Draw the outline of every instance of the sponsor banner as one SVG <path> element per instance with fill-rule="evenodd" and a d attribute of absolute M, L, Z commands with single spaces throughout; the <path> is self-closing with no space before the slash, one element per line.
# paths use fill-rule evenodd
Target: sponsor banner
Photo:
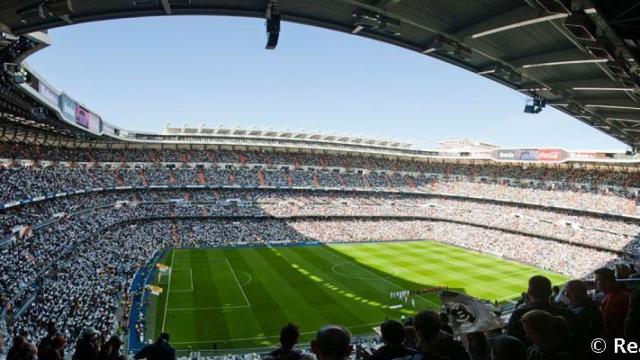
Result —
<path fill-rule="evenodd" d="M 472 157 L 490 158 L 491 156 L 491 151 L 472 151 L 471 153 Z"/>
<path fill-rule="evenodd" d="M 580 160 L 594 160 L 598 158 L 597 154 L 596 153 L 586 152 L 575 152 L 571 154 L 571 159 Z"/>
<path fill-rule="evenodd" d="M 562 151 L 558 149 L 542 149 L 538 150 L 538 160 L 541 161 L 560 161 L 561 159 Z"/>
<path fill-rule="evenodd" d="M 496 153 L 496 158 L 500 160 L 517 160 L 516 154 L 516 150 L 497 150 Z"/>
<path fill-rule="evenodd" d="M 76 113 L 77 103 L 64 94 L 59 97 L 59 106 L 65 119 L 66 120 L 73 123 L 76 123 Z"/>
<path fill-rule="evenodd" d="M 114 126 L 105 122 L 102 122 L 102 128 L 101 132 L 105 134 L 114 135 L 115 135 L 115 130 Z"/>
<path fill-rule="evenodd" d="M 101 120 L 99 116 L 92 113 L 89 113 L 88 129 L 93 132 L 97 134 L 101 133 L 100 132 L 101 124 Z"/>
<path fill-rule="evenodd" d="M 534 161 L 538 160 L 538 156 L 539 156 L 538 150 L 530 149 L 524 149 L 519 151 L 519 158 L 520 160 L 529 161 Z"/>
<path fill-rule="evenodd" d="M 40 95 L 54 104 L 59 104 L 59 97 L 54 91 L 44 84 L 44 83 L 40 82 L 38 85 L 38 91 Z"/>
<path fill-rule="evenodd" d="M 82 107 L 78 105 L 76 108 L 76 122 L 77 124 L 86 128 L 89 128 L 90 114 L 90 112 Z"/>

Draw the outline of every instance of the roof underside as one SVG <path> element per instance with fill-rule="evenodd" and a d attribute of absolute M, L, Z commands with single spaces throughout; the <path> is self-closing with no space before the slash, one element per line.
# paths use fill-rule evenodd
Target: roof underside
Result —
<path fill-rule="evenodd" d="M 0 3 L 0 24 L 6 27 L 5 31 L 20 34 L 76 23 L 125 17 L 190 14 L 247 16 L 264 18 L 268 7 L 281 14 L 283 20 L 318 26 L 356 34 L 393 44 L 443 60 L 490 78 L 531 96 L 546 100 L 548 104 L 636 148 L 640 148 L 639 58 L 640 34 L 640 0 L 341 0 L 73 0 L 5 0 Z"/>

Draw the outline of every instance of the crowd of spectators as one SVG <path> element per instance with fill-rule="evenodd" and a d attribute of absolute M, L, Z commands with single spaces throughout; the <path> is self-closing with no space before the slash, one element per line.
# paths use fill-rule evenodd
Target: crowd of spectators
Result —
<path fill-rule="evenodd" d="M 640 339 L 640 324 L 637 317 L 640 310 L 640 288 L 630 290 L 616 278 L 616 274 L 608 268 L 601 268 L 595 271 L 594 294 L 589 294 L 589 284 L 577 279 L 569 281 L 563 289 L 554 292 L 550 280 L 537 274 L 530 278 L 521 299 L 505 327 L 476 327 L 477 330 L 467 330 L 458 323 L 466 321 L 480 324 L 479 318 L 462 318 L 456 314 L 460 308 L 444 306 L 440 311 L 424 310 L 411 317 L 398 320 L 386 319 L 380 325 L 379 335 L 368 339 L 354 338 L 348 328 L 341 325 L 325 325 L 319 329 L 308 345 L 300 344 L 301 331 L 295 324 L 289 323 L 281 329 L 278 347 L 269 352 L 197 357 L 202 360 L 274 360 L 278 359 L 301 360 L 418 360 L 439 359 L 462 360 L 558 360 L 607 359 L 618 358 L 613 341 L 635 342 Z M 8 360 L 50 359 L 62 359 L 66 351 L 75 360 L 127 360 L 130 356 L 123 354 L 121 338 L 87 324 L 82 328 L 74 348 L 64 348 L 68 335 L 59 330 L 59 322 L 49 321 L 43 325 L 38 337 L 29 337 L 25 332 L 15 336 L 8 352 Z M 161 333 L 157 340 L 131 355 L 135 359 L 149 359 L 188 360 L 196 357 L 176 356 L 177 351 L 171 344 L 171 334 Z M 601 341 L 594 346 L 594 338 Z"/>
<path fill-rule="evenodd" d="M 354 194 L 337 196 L 329 193 L 312 195 L 302 192 L 281 193 L 276 191 L 256 193 L 249 191 L 234 191 L 222 194 L 215 191 L 197 191 L 187 192 L 173 190 L 160 192 L 148 191 L 140 193 L 128 192 L 105 193 L 103 198 L 90 194 L 42 203 L 47 205 L 35 211 L 34 207 L 24 206 L 16 209 L 28 209 L 25 214 L 13 209 L 10 216 L 17 218 L 33 216 L 40 211 L 45 215 L 58 210 L 57 217 L 42 219 L 52 221 L 50 225 L 33 232 L 30 237 L 24 236 L 15 246 L 0 249 L 0 299 L 4 303 L 27 288 L 42 270 L 47 268 L 58 257 L 66 253 L 81 239 L 108 225 L 135 218 L 224 216 L 273 216 L 277 217 L 332 216 L 357 217 L 359 222 L 364 218 L 404 217 L 419 220 L 442 220 L 431 235 L 424 234 L 421 228 L 403 230 L 405 238 L 432 238 L 442 241 L 455 241 L 460 246 L 503 254 L 535 265 L 576 276 L 583 275 L 593 268 L 588 261 L 610 261 L 617 259 L 620 251 L 632 256 L 640 254 L 638 238 L 640 224 L 593 216 L 580 216 L 575 213 L 442 198 L 426 198 L 407 195 L 379 195 L 367 196 Z M 263 227 L 255 220 L 249 220 L 246 230 L 249 234 L 261 234 L 272 241 L 297 240 L 302 233 L 309 239 L 321 241 L 391 240 L 383 234 L 375 232 L 378 227 L 337 227 L 334 231 L 330 225 L 318 230 L 298 224 L 293 234 L 286 233 L 279 237 L 269 236 L 267 227 Z M 495 231 L 494 236 L 478 237 L 457 236 L 450 240 L 448 234 L 461 233 L 465 226 L 470 229 L 465 233 L 473 234 L 483 231 Z M 240 241 L 241 230 L 228 231 L 221 229 L 217 240 Z M 537 248 L 557 248 L 564 251 L 549 251 L 553 256 L 532 256 L 545 253 Z M 208 229 L 192 231 L 194 238 L 213 231 Z M 114 201 L 128 201 L 128 206 L 114 206 Z M 86 210 L 73 216 L 71 210 L 79 208 Z M 522 243 L 527 243 L 531 251 L 522 250 Z M 92 210 L 84 206 L 103 206 Z M 442 226 L 448 229 L 437 232 Z M 77 198 L 77 204 L 69 200 Z M 490 229 L 481 230 L 478 225 Z M 509 256 L 510 251 L 518 256 Z M 584 265 L 578 265 L 584 259 Z"/>
<path fill-rule="evenodd" d="M 637 203 L 638 193 L 631 188 L 640 187 L 640 172 L 560 167 L 509 165 L 402 161 L 340 155 L 326 155 L 256 152 L 169 150 L 135 150 L 75 149 L 0 144 L 0 159 L 5 158 L 5 163 L 0 165 L 0 204 L 66 191 L 122 186 L 190 186 L 194 185 L 259 187 L 264 186 L 288 187 L 292 186 L 346 188 L 434 192 L 585 209 L 627 214 L 638 214 Z M 27 164 L 17 162 L 11 159 L 30 160 Z"/>
<path fill-rule="evenodd" d="M 174 220 L 142 220 L 160 216 L 171 217 L 190 207 L 161 204 L 141 204 L 134 207 L 121 207 L 110 210 L 104 209 L 63 220 L 61 225 L 50 228 L 5 251 L 1 263 L 4 282 L 4 299 L 10 299 L 21 291 L 30 294 L 28 286 L 36 283 L 35 299 L 22 315 L 12 321 L 13 334 L 24 330 L 36 337 L 43 323 L 51 319 L 52 312 L 58 315 L 54 319 L 64 326 L 65 336 L 75 340 L 82 328 L 90 324 L 107 333 L 114 333 L 116 324 L 114 316 L 120 300 L 124 298 L 134 272 L 140 267 L 158 250 L 170 246 L 203 247 L 234 246 L 241 244 L 265 244 L 314 242 L 431 239 L 504 257 L 546 269 L 578 277 L 587 276 L 596 266 L 613 265 L 629 260 L 610 252 L 546 240 L 533 236 L 513 234 L 499 230 L 438 220 L 421 220 L 382 218 L 376 220 L 373 215 L 368 218 L 296 218 L 234 219 L 210 221 L 205 218 Z M 24 255 L 21 250 L 29 245 L 34 254 Z M 123 222 L 131 219 L 140 219 L 135 222 Z M 114 224 L 108 231 L 99 231 Z M 11 304 L 19 305 L 20 298 Z"/>
<path fill-rule="evenodd" d="M 20 143 L 0 143 L 0 159 L 70 162 L 79 163 L 176 163 L 183 164 L 190 163 L 203 164 L 207 163 L 224 164 L 259 164 L 271 167 L 279 166 L 329 168 L 341 168 L 375 170 L 382 170 L 388 172 L 436 173 L 451 176 L 462 176 L 492 178 L 507 178 L 523 180 L 537 179 L 552 182 L 584 184 L 592 185 L 597 184 L 625 187 L 640 187 L 640 173 L 633 171 L 618 171 L 603 167 L 596 169 L 589 169 L 578 166 L 573 167 L 520 165 L 482 163 L 474 164 L 440 162 L 436 161 L 427 162 L 331 154 L 294 153 L 257 151 L 205 150 L 179 149 L 134 149 L 70 148 L 43 146 Z"/>
<path fill-rule="evenodd" d="M 10 147 L 0 144 L 0 157 L 35 160 L 29 167 L 10 162 L 0 165 L 0 203 L 83 189 L 91 191 L 0 209 L 0 303 L 10 326 L 0 320 L 0 334 L 22 334 L 23 340 L 51 337 L 52 348 L 73 351 L 79 338 L 119 333 L 117 312 L 126 312 L 128 293 L 133 274 L 161 249 L 172 246 L 204 247 L 279 243 L 384 241 L 430 239 L 491 254 L 579 278 L 590 275 L 595 268 L 633 264 L 640 251 L 640 222 L 630 217 L 596 215 L 585 211 L 555 208 L 550 206 L 602 211 L 617 214 L 637 214 L 636 201 L 630 192 L 601 185 L 626 187 L 640 184 L 635 174 L 600 170 L 427 163 L 327 155 L 218 151 L 140 150 L 123 152 L 99 150 L 84 151 L 41 147 Z M 55 163 L 42 167 L 37 161 L 49 160 L 93 163 L 107 161 L 119 164 L 115 167 Z M 192 189 L 191 185 L 236 185 L 245 189 Z M 528 320 L 523 314 L 523 322 L 543 326 L 550 320 L 539 314 Z M 145 187 L 141 189 L 92 191 L 97 188 L 129 186 Z M 256 189 L 265 186 L 317 188 L 313 190 Z M 402 190 L 398 192 L 357 192 L 348 189 Z M 55 321 L 59 330 L 52 338 L 47 323 Z M 129 168 L 127 162 L 152 163 L 144 168 Z M 192 167 L 186 163 L 215 163 L 214 167 Z M 175 168 L 162 167 L 163 162 L 183 163 Z M 211 221 L 210 217 L 231 216 L 235 218 Z M 170 189 L 150 189 L 155 185 L 167 185 Z M 95 344 L 108 344 L 106 337 Z M 10 233 L 12 242 L 2 242 Z M 69 340 L 61 345 L 58 337 Z M 320 188 L 340 188 L 331 191 Z"/>

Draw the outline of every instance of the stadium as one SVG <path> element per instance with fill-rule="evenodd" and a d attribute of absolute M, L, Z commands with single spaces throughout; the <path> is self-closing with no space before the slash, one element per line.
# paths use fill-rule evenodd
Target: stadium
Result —
<path fill-rule="evenodd" d="M 0 357 L 10 359 L 170 359 L 147 353 L 161 348 L 181 359 L 389 359 L 407 357 L 430 359 L 563 359 L 618 358 L 611 348 L 616 338 L 630 343 L 640 341 L 640 206 L 640 129 L 640 38 L 638 1 L 574 0 L 457 0 L 453 1 L 365 0 L 121 0 L 117 1 L 27 0 L 0 2 L 0 325 Z M 575 150 L 559 147 L 507 147 L 461 138 L 444 140 L 428 150 L 410 142 L 335 133 L 234 127 L 166 126 L 162 132 L 140 132 L 109 122 L 78 97 L 58 89 L 24 60 L 55 43 L 47 30 L 100 20 L 173 15 L 219 15 L 265 19 L 268 49 L 277 49 L 282 20 L 364 37 L 432 57 L 498 83 L 530 98 L 524 112 L 535 114 L 552 107 L 629 146 L 629 151 Z M 287 348 L 287 330 L 295 340 Z M 606 351 L 593 341 L 605 341 Z"/>

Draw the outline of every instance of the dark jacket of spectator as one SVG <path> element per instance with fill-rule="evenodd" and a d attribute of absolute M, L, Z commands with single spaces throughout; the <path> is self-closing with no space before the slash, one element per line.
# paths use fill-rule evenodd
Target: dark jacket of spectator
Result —
<path fill-rule="evenodd" d="M 543 344 L 533 345 L 528 349 L 527 354 L 527 360 L 572 360 L 574 359 L 565 347 L 563 341 L 558 339 L 558 340 L 548 342 Z"/>
<path fill-rule="evenodd" d="M 573 329 L 574 325 L 574 313 L 562 306 L 542 301 L 538 301 L 522 306 L 514 311 L 509 321 L 507 329 L 507 334 L 515 337 L 521 340 L 527 345 L 532 345 L 525 337 L 524 330 L 520 321 L 523 315 L 532 310 L 543 310 L 555 316 L 561 316 L 566 320 L 570 328 Z"/>
<path fill-rule="evenodd" d="M 626 320 L 625 321 L 625 335 L 627 339 L 637 342 L 640 341 L 640 287 L 637 287 L 632 293 L 629 300 L 629 306 Z"/>
<path fill-rule="evenodd" d="M 134 359 L 160 360 L 176 360 L 175 350 L 169 344 L 166 340 L 160 339 L 153 344 L 145 346 L 142 350 L 135 355 Z"/>
<path fill-rule="evenodd" d="M 370 360 L 389 360 L 404 357 L 410 356 L 416 354 L 416 351 L 407 348 L 402 345 L 384 345 L 378 349 L 365 359 Z"/>
<path fill-rule="evenodd" d="M 270 353 L 270 357 L 274 359 L 283 360 L 298 360 L 302 358 L 302 354 L 300 351 L 292 349 L 287 349 L 280 347 Z"/>
<path fill-rule="evenodd" d="M 17 336 L 13 338 L 13 343 L 7 354 L 6 360 L 13 360 L 17 358 L 17 355 L 21 347 L 26 343 L 24 337 L 20 336 Z"/>
<path fill-rule="evenodd" d="M 624 337 L 624 331 L 625 321 L 629 305 L 629 294 L 625 291 L 616 288 L 606 293 L 606 295 L 601 304 L 601 308 L 604 324 L 604 336 L 609 339 L 616 338 L 620 338 Z"/>
<path fill-rule="evenodd" d="M 99 350 L 96 342 L 86 338 L 81 338 L 77 343 L 75 352 L 73 356 L 73 360 L 98 360 Z"/>
<path fill-rule="evenodd" d="M 591 349 L 591 341 L 596 338 L 601 338 L 603 335 L 603 319 L 598 304 L 591 300 L 589 300 L 584 304 L 579 306 L 573 305 L 568 308 L 575 314 L 573 331 L 572 336 L 574 347 L 574 355 L 581 359 L 587 359 L 592 358 L 594 354 Z"/>

